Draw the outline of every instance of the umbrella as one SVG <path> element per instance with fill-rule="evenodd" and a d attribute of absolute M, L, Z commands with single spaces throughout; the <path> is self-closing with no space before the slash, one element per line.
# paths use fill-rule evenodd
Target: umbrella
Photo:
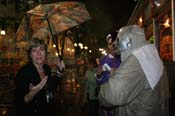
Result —
<path fill-rule="evenodd" d="M 26 12 L 26 16 L 23 19 L 19 27 L 18 28 L 16 35 L 16 40 L 19 41 L 23 40 L 25 41 L 32 37 L 39 37 L 41 38 L 46 36 L 51 35 L 54 40 L 54 35 L 56 35 L 63 31 L 80 24 L 86 21 L 87 20 L 91 19 L 91 18 L 84 4 L 84 3 L 72 1 L 63 1 L 65 2 L 61 2 L 46 4 L 41 4 Z"/>

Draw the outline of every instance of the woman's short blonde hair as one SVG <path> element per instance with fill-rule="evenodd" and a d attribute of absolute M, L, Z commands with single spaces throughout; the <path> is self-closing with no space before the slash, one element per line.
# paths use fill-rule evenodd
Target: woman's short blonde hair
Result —
<path fill-rule="evenodd" d="M 32 49 L 39 46 L 43 46 L 45 50 L 46 54 L 47 57 L 47 47 L 48 49 L 47 45 L 44 40 L 36 37 L 34 38 L 33 38 L 28 41 L 27 47 L 26 50 L 27 48 L 27 53 L 29 60 L 30 61 L 31 61 L 31 57 L 30 56 Z"/>

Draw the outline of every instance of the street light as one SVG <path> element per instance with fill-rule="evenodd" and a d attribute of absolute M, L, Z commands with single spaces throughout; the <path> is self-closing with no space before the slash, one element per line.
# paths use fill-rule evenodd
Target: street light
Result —
<path fill-rule="evenodd" d="M 77 43 L 74 43 L 74 46 L 77 47 Z"/>
<path fill-rule="evenodd" d="M 86 46 L 84 46 L 84 49 L 87 50 L 89 48 Z"/>
<path fill-rule="evenodd" d="M 1 30 L 0 33 L 1 35 L 5 35 L 6 34 L 5 30 Z"/>
<path fill-rule="evenodd" d="M 83 44 L 82 43 L 78 43 L 78 46 L 83 47 Z"/>

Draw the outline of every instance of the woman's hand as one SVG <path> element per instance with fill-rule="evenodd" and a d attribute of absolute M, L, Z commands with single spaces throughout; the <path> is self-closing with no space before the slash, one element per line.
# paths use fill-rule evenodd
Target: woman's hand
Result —
<path fill-rule="evenodd" d="M 103 73 L 103 67 L 102 66 L 98 66 L 96 70 L 96 78 L 100 78 L 102 73 Z"/>
<path fill-rule="evenodd" d="M 24 96 L 24 100 L 27 104 L 28 103 L 32 101 L 34 96 L 42 89 L 44 89 L 42 88 L 46 85 L 48 77 L 46 76 L 40 81 L 41 82 L 34 86 L 31 82 L 30 84 L 29 89 L 30 90 L 29 93 L 28 93 Z"/>
<path fill-rule="evenodd" d="M 42 88 L 46 85 L 47 81 L 47 78 L 49 77 L 45 76 L 40 82 L 40 83 L 35 86 L 31 83 L 30 84 L 30 91 L 36 92 L 36 93 L 40 91 L 42 89 L 44 89 Z"/>

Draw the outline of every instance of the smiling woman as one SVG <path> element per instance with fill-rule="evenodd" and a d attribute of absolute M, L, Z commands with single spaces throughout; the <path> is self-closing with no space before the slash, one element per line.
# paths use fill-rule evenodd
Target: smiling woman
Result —
<path fill-rule="evenodd" d="M 22 66 L 19 70 L 17 74 L 15 79 L 16 85 L 16 95 L 15 99 L 16 105 L 16 111 L 17 115 L 34 116 L 42 115 L 43 116 L 48 116 L 53 115 L 51 116 L 56 116 L 56 112 L 55 107 L 56 109 L 56 103 L 54 98 L 53 93 L 56 88 L 57 84 L 55 79 L 53 79 L 51 75 L 51 71 L 50 67 L 46 64 L 45 65 L 45 61 L 47 57 L 47 46 L 44 41 L 38 38 L 34 38 L 29 41 L 27 48 L 27 52 L 29 59 L 28 63 Z"/>
<path fill-rule="evenodd" d="M 47 46 L 44 41 L 45 40 L 37 39 L 39 38 L 35 38 L 30 41 L 29 42 L 27 47 L 27 51 L 29 60 L 33 60 L 31 61 L 35 60 L 32 58 L 36 57 L 34 56 L 39 54 L 37 53 L 42 53 L 43 55 L 43 61 L 41 62 L 44 62 L 46 58 L 47 54 Z"/>

